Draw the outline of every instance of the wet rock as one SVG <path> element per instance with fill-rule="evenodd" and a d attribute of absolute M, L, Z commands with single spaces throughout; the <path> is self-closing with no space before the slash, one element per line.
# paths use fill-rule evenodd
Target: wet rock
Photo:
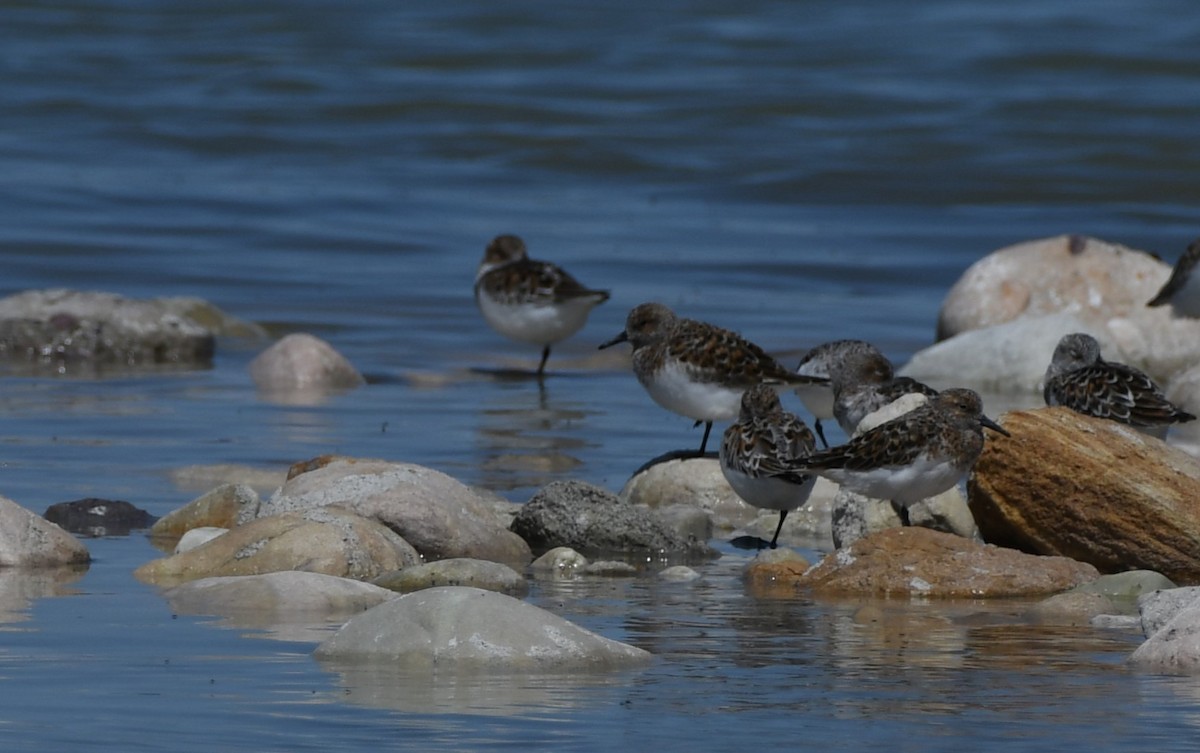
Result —
<path fill-rule="evenodd" d="M 969 486 L 970 507 L 985 541 L 1034 553 L 1064 556 L 1092 564 L 1102 572 L 1113 573 L 1131 569 L 1155 570 L 1178 584 L 1200 583 L 1200 461 L 1155 439 L 1115 422 L 1083 416 L 1062 407 L 1007 413 L 1004 423 L 1012 438 L 991 436 L 975 467 Z"/>
<path fill-rule="evenodd" d="M 1130 664 L 1151 671 L 1173 674 L 1200 674 L 1200 605 L 1193 605 L 1178 611 L 1162 628 L 1155 632 L 1133 652 L 1129 659 Z"/>
<path fill-rule="evenodd" d="M 174 554 L 180 554 L 196 548 L 229 531 L 227 528 L 207 526 L 203 526 L 190 529 L 180 537 L 174 549 Z"/>
<path fill-rule="evenodd" d="M 712 538 L 713 532 L 712 520 L 706 512 L 694 506 L 683 504 L 677 504 L 657 509 L 663 521 L 681 537 L 687 540 L 702 542 L 706 542 Z M 518 511 L 519 507 L 514 513 L 513 519 Z"/>
<path fill-rule="evenodd" d="M 658 573 L 657 579 L 668 582 L 690 582 L 698 579 L 702 576 L 697 571 L 690 567 L 683 565 L 676 565 L 665 568 Z"/>
<path fill-rule="evenodd" d="M 336 505 L 377 521 L 398 533 L 429 561 L 461 557 L 489 560 L 523 568 L 532 558 L 529 546 L 517 535 L 504 528 L 489 503 L 465 485 L 442 473 L 422 466 L 378 460 L 337 458 L 316 469 L 292 477 L 261 506 L 259 516 Z"/>
<path fill-rule="evenodd" d="M 48 568 L 88 564 L 90 556 L 86 547 L 67 531 L 0 495 L 0 567 Z"/>
<path fill-rule="evenodd" d="M 248 486 L 240 484 L 222 484 L 183 506 L 172 511 L 155 522 L 151 529 L 151 536 L 169 538 L 179 538 L 192 529 L 201 527 L 232 528 L 253 518 L 257 512 L 261 501 L 257 493 Z"/>
<path fill-rule="evenodd" d="M 166 590 L 163 594 L 174 611 L 183 614 L 253 617 L 263 624 L 272 624 L 292 618 L 321 619 L 333 620 L 352 616 L 395 597 L 392 591 L 365 582 L 314 572 L 283 571 L 254 575 L 211 577 L 194 580 Z"/>
<path fill-rule="evenodd" d="M 1159 573 L 1147 570 L 1133 570 L 1130 571 L 1102 576 L 1094 581 L 1079 586 L 1073 591 L 1101 594 L 1116 602 L 1125 602 L 1136 601 L 1144 595 L 1155 591 L 1177 588 L 1172 581 Z"/>
<path fill-rule="evenodd" d="M 1096 617 L 1113 613 L 1116 609 L 1112 601 L 1106 596 L 1100 593 L 1083 591 L 1077 588 L 1067 592 L 1053 595 L 1036 605 L 1030 612 L 1031 616 L 1042 621 L 1077 626 L 1090 625 Z"/>
<path fill-rule="evenodd" d="M 572 577 L 584 571 L 588 564 L 588 559 L 577 551 L 568 547 L 555 547 L 534 560 L 530 565 L 530 570 L 535 573 L 544 575 L 546 574 L 563 577 Z"/>
<path fill-rule="evenodd" d="M 51 289 L 27 291 L 0 299 L 0 358 L 26 362 L 66 373 L 89 373 L 98 369 L 119 367 L 124 369 L 165 365 L 200 367 L 210 364 L 215 350 L 215 339 L 212 332 L 180 312 L 169 299 L 135 300 L 108 293 Z"/>
<path fill-rule="evenodd" d="M 922 528 L 908 527 L 883 531 L 830 554 L 796 581 L 796 585 L 824 595 L 904 595 L 934 598 L 987 598 L 1044 595 L 1062 592 L 1099 576 L 1094 567 L 1062 557 L 1042 557 L 971 541 L 959 536 Z"/>
<path fill-rule="evenodd" d="M 257 388 L 272 398 L 278 398 L 283 402 L 307 403 L 309 399 L 319 401 L 329 392 L 355 388 L 365 383 L 364 378 L 349 361 L 325 341 L 306 333 L 295 333 L 286 336 L 259 354 L 249 365 L 250 374 Z"/>
<path fill-rule="evenodd" d="M 1141 619 L 1143 634 L 1149 637 L 1160 631 L 1178 614 L 1184 610 L 1200 606 L 1200 587 L 1182 587 L 1151 592 L 1138 599 L 1138 611 Z"/>
<path fill-rule="evenodd" d="M 498 563 L 466 558 L 455 558 L 411 566 L 400 570 L 384 574 L 374 579 L 373 583 L 394 592 L 407 593 L 423 589 L 445 586 L 468 586 L 520 597 L 528 593 L 528 584 L 521 575 L 508 566 Z"/>
<path fill-rule="evenodd" d="M 646 665 L 652 657 L 647 651 L 599 636 L 540 608 L 499 593 L 467 587 L 442 587 L 422 590 L 388 601 L 350 619 L 337 633 L 316 648 L 316 656 L 323 660 L 382 662 L 422 670 L 556 671 L 603 671 Z"/>
<path fill-rule="evenodd" d="M 583 574 L 595 576 L 614 577 L 635 577 L 640 574 L 638 568 L 627 562 L 615 560 L 601 560 L 590 562 L 583 570 Z"/>
<path fill-rule="evenodd" d="M 69 532 L 90 537 L 117 536 L 129 535 L 130 531 L 149 528 L 155 519 L 147 512 L 126 501 L 88 498 L 69 502 L 56 503 L 47 508 L 43 517 Z"/>
<path fill-rule="evenodd" d="M 644 552 L 709 557 L 716 555 L 705 543 L 686 539 L 673 530 L 655 510 L 626 502 L 604 489 L 579 481 L 570 480 L 552 482 L 537 492 L 521 510 L 512 522 L 512 530 L 537 550 L 566 546 L 585 552 Z"/>
<path fill-rule="evenodd" d="M 742 574 L 743 580 L 749 592 L 758 598 L 777 597 L 788 598 L 794 596 L 797 584 L 804 574 L 811 566 L 807 559 L 789 548 L 763 549 L 745 567 Z"/>
<path fill-rule="evenodd" d="M 965 331 L 987 327 L 1025 316 L 1036 316 L 1063 311 L 1075 313 L 1084 319 L 1099 322 L 1143 308 L 1169 276 L 1170 266 L 1148 254 L 1088 237 L 1063 235 L 1019 244 L 995 251 L 969 267 L 947 294 L 939 314 L 937 337 L 942 340 Z"/>
<path fill-rule="evenodd" d="M 258 519 L 237 527 L 199 547 L 183 553 L 151 561 L 138 568 L 134 574 L 140 580 L 161 585 L 170 585 L 205 577 L 260 574 L 289 570 L 314 572 L 367 581 L 383 573 L 420 563 L 420 555 L 394 532 L 378 523 L 336 507 L 323 507 Z"/>

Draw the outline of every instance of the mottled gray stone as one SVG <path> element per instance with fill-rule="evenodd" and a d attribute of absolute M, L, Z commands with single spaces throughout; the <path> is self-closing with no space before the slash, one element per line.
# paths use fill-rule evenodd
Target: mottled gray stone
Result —
<path fill-rule="evenodd" d="M 1164 627 L 1177 613 L 1194 606 L 1200 606 L 1200 587 L 1186 587 L 1161 590 L 1148 593 L 1138 599 L 1138 610 L 1141 616 L 1144 636 L 1150 637 Z"/>
<path fill-rule="evenodd" d="M 556 547 L 541 555 L 530 564 L 531 571 L 540 574 L 549 574 L 557 576 L 573 576 L 581 572 L 587 567 L 589 561 L 586 557 L 570 547 Z"/>
<path fill-rule="evenodd" d="M 55 567 L 86 564 L 91 560 L 85 545 L 61 528 L 4 497 L 0 496 L 0 567 Z"/>
<path fill-rule="evenodd" d="M 1200 674 L 1200 606 L 1193 601 L 1192 605 L 1177 611 L 1168 622 L 1148 637 L 1146 641 L 1133 652 L 1129 659 L 1130 663 L 1141 668 L 1153 671 L 1174 674 Z"/>

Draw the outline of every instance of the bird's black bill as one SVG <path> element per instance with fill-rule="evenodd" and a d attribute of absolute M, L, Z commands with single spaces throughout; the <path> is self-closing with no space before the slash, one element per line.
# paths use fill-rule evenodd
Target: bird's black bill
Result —
<path fill-rule="evenodd" d="M 604 349 L 620 343 L 628 341 L 628 337 L 627 333 L 623 331 L 610 340 L 599 345 L 598 349 Z"/>
<path fill-rule="evenodd" d="M 986 416 L 980 416 L 980 424 L 985 427 L 993 430 L 1007 437 L 1011 437 L 1011 434 L 998 424 Z"/>

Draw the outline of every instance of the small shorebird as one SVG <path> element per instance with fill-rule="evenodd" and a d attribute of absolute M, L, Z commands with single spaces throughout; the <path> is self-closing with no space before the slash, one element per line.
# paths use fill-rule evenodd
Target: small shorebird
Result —
<path fill-rule="evenodd" d="M 1168 280 L 1161 289 L 1146 305 L 1154 307 L 1170 303 L 1177 314 L 1195 318 L 1200 317 L 1200 276 L 1193 275 L 1193 271 L 1200 259 L 1200 238 L 1191 243 L 1177 261 Z"/>
<path fill-rule="evenodd" d="M 1066 334 L 1058 344 L 1045 374 L 1043 395 L 1047 406 L 1062 405 L 1082 414 L 1121 422 L 1155 435 L 1164 434 L 1168 425 L 1194 420 L 1195 416 L 1172 404 L 1150 377 L 1135 368 L 1119 363 L 1106 361 L 1101 358 L 1100 345 L 1094 337 L 1082 333 Z"/>
<path fill-rule="evenodd" d="M 921 394 L 931 398 L 937 395 L 936 390 L 914 379 L 896 376 L 891 362 L 877 349 L 871 350 L 860 349 L 846 354 L 831 364 L 830 375 L 833 393 L 833 414 L 846 435 L 851 437 L 864 417 L 908 394 Z"/>
<path fill-rule="evenodd" d="M 801 359 L 796 368 L 796 372 L 803 375 L 830 378 L 833 369 L 847 356 L 858 353 L 879 353 L 878 349 L 869 342 L 851 339 L 844 339 L 822 343 L 809 350 Z M 834 398 L 832 384 L 813 384 L 798 387 L 795 391 L 814 418 L 814 428 L 824 447 L 830 447 L 823 431 L 822 420 L 834 419 Z"/>
<path fill-rule="evenodd" d="M 739 419 L 724 432 L 719 454 L 722 473 L 737 495 L 747 503 L 758 508 L 779 511 L 779 521 L 768 547 L 774 549 L 784 522 L 789 512 L 803 505 L 811 493 L 816 481 L 816 475 L 788 472 L 785 467 L 791 459 L 807 455 L 815 450 L 815 441 L 812 433 L 800 418 L 783 410 L 777 393 L 773 387 L 761 384 L 745 391 L 741 399 Z"/>
<path fill-rule="evenodd" d="M 609 291 L 586 288 L 563 269 L 552 263 L 530 259 L 524 242 L 516 235 L 499 235 L 489 243 L 477 271 L 474 286 L 474 295 L 483 317 L 494 330 L 511 339 L 543 346 L 541 358 L 536 374 L 539 378 L 543 376 L 552 345 L 571 336 L 583 327 L 591 310 L 609 299 Z"/>
<path fill-rule="evenodd" d="M 759 347 L 731 331 L 703 322 L 676 316 L 667 306 L 657 303 L 642 303 L 630 311 L 622 333 L 601 345 L 601 349 L 626 341 L 631 342 L 633 370 L 639 381 L 656 403 L 671 411 L 706 425 L 699 452 L 703 456 L 714 420 L 733 420 L 739 413 L 741 398 L 746 389 L 761 383 L 780 389 L 806 384 L 826 382 L 824 378 L 798 375 L 782 366 Z"/>
<path fill-rule="evenodd" d="M 918 408 L 875 427 L 836 447 L 797 458 L 788 464 L 789 472 L 817 473 L 854 492 L 873 498 L 890 500 L 901 509 L 902 519 L 912 504 L 950 489 L 970 470 L 984 447 L 984 426 L 1008 437 L 1007 431 L 983 414 L 981 398 L 970 389 L 954 388 L 942 391 Z"/>

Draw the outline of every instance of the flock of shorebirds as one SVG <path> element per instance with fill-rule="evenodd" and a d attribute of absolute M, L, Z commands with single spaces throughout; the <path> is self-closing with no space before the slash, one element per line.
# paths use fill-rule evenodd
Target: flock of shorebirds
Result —
<path fill-rule="evenodd" d="M 936 389 L 897 374 L 881 350 L 863 340 L 837 340 L 810 349 L 794 370 L 786 368 L 756 345 L 733 332 L 702 321 L 680 317 L 660 303 L 642 303 L 629 312 L 623 332 L 598 347 L 631 344 L 633 372 L 652 399 L 662 407 L 706 425 L 697 456 L 704 456 L 714 421 L 733 421 L 723 435 L 718 455 L 721 469 L 733 490 L 748 504 L 781 513 L 773 538 L 764 544 L 774 549 L 787 514 L 805 503 L 819 475 L 864 496 L 892 501 L 903 520 L 909 505 L 952 488 L 965 476 L 983 450 L 985 427 L 1008 437 L 1008 431 L 984 415 L 980 396 L 968 388 Z M 475 278 L 474 296 L 490 327 L 513 340 L 543 346 L 536 377 L 542 379 L 552 345 L 582 329 L 592 308 L 610 299 L 607 291 L 586 288 L 556 264 L 530 259 L 523 241 L 515 235 L 500 235 L 487 246 Z M 1098 342 L 1088 334 L 1066 334 L 1057 346 L 1045 375 L 1044 396 L 1047 405 L 1063 405 L 1083 414 L 1120 421 L 1151 433 L 1196 417 L 1172 404 L 1150 377 L 1130 366 L 1102 360 Z M 1200 239 L 1182 255 L 1167 285 L 1148 305 L 1172 304 L 1180 315 L 1200 316 L 1200 277 L 1189 274 L 1200 258 Z M 904 414 L 856 434 L 863 417 L 913 392 L 924 396 L 927 402 Z M 778 393 L 794 389 L 811 414 L 824 450 L 801 418 L 783 409 Z M 820 421 L 834 419 L 851 440 L 829 448 Z"/>

